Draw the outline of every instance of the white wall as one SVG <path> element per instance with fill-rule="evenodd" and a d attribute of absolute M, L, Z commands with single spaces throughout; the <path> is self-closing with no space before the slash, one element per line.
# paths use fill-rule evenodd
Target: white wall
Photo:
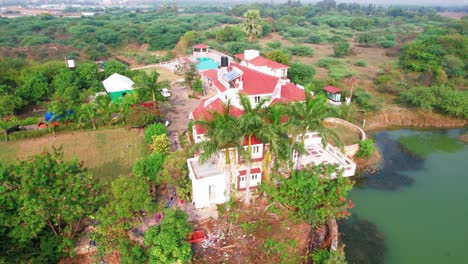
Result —
<path fill-rule="evenodd" d="M 251 176 L 250 187 L 255 187 L 261 184 L 261 173 L 252 173 Z M 244 176 L 238 176 L 239 180 L 239 184 L 238 188 L 241 189 L 247 188 L 246 187 L 246 179 L 247 175 L 242 175 Z"/>
<path fill-rule="evenodd" d="M 207 207 L 213 204 L 221 204 L 226 202 L 227 200 L 225 193 L 226 193 L 226 186 L 225 177 L 224 173 L 210 177 L 196 179 L 191 163 L 193 161 L 198 162 L 198 158 L 196 157 L 187 160 L 187 164 L 189 169 L 189 176 L 192 182 L 192 201 L 196 208 L 202 208 Z M 214 195 L 214 200 L 210 201 L 210 186 L 214 187 L 215 190 Z"/>

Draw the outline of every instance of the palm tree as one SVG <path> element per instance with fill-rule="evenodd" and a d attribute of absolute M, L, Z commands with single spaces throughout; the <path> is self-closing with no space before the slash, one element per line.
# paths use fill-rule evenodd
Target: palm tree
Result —
<path fill-rule="evenodd" d="M 97 118 L 98 112 L 98 108 L 96 104 L 94 103 L 91 103 L 87 104 L 83 104 L 81 107 L 81 109 L 78 123 L 81 123 L 82 120 L 90 120 L 92 123 L 93 129 L 96 130 Z"/>
<path fill-rule="evenodd" d="M 290 152 L 291 146 L 289 142 L 288 127 L 283 123 L 284 119 L 287 115 L 287 105 L 281 104 L 275 104 L 264 109 L 263 114 L 269 126 L 271 126 L 274 133 L 273 135 L 263 135 L 262 142 L 269 145 L 265 152 L 264 159 L 264 163 L 265 167 L 264 172 L 265 180 L 267 184 L 270 184 L 270 177 L 273 167 L 277 169 L 280 163 L 286 161 L 290 159 Z"/>
<path fill-rule="evenodd" d="M 231 186 L 231 150 L 234 148 L 238 148 L 238 143 L 241 136 L 237 118 L 230 115 L 230 102 L 228 101 L 223 110 L 222 114 L 215 112 L 211 112 L 212 120 L 198 120 L 194 123 L 201 126 L 206 130 L 205 135 L 208 139 L 194 145 L 193 151 L 203 151 L 200 156 L 200 162 L 203 163 L 205 162 L 215 155 L 217 155 L 224 150 L 225 162 L 226 192 L 226 196 L 229 197 L 231 192 L 230 188 Z"/>
<path fill-rule="evenodd" d="M 306 98 L 305 102 L 294 102 L 289 109 L 289 118 L 288 120 L 289 124 L 293 129 L 291 134 L 292 136 L 292 141 L 295 142 L 298 135 L 301 135 L 301 141 L 298 148 L 296 149 L 299 153 L 296 169 L 300 169 L 304 153 L 305 137 L 307 131 L 315 131 L 319 133 L 322 138 L 322 144 L 326 145 L 331 139 L 339 145 L 343 145 L 336 134 L 330 129 L 323 125 L 324 118 L 340 116 L 339 108 L 332 107 L 329 105 L 325 95 L 320 94 L 313 98 L 307 90 L 305 92 Z"/>
<path fill-rule="evenodd" d="M 242 130 L 243 137 L 240 143 L 243 144 L 244 138 L 248 139 L 248 144 L 246 152 L 241 148 L 241 153 L 247 165 L 246 182 L 246 186 L 244 202 L 244 206 L 250 206 L 250 199 L 251 195 L 250 188 L 251 171 L 252 161 L 251 157 L 252 151 L 252 139 L 254 136 L 259 139 L 267 139 L 267 137 L 269 141 L 277 141 L 277 136 L 271 126 L 268 125 L 262 114 L 263 110 L 263 107 L 267 101 L 266 99 L 260 100 L 255 107 L 253 107 L 248 96 L 239 93 L 241 103 L 244 109 L 244 113 L 239 119 L 239 125 Z"/>
<path fill-rule="evenodd" d="M 260 35 L 262 32 L 262 26 L 260 23 L 260 17 L 259 10 L 257 10 L 251 9 L 253 10 L 248 10 L 244 15 L 244 19 L 241 25 L 241 28 L 244 33 L 248 36 L 250 44 L 254 41 L 255 37 Z"/>

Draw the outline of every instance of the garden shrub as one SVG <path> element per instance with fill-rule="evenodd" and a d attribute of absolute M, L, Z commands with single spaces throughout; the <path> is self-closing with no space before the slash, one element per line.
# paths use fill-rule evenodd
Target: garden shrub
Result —
<path fill-rule="evenodd" d="M 167 134 L 167 129 L 164 124 L 160 123 L 155 123 L 145 127 L 144 132 L 144 137 L 145 141 L 147 144 L 151 144 L 152 142 L 152 137 L 158 135 Z"/>
<path fill-rule="evenodd" d="M 154 153 L 161 153 L 165 155 L 166 155 L 170 152 L 171 148 L 171 146 L 169 138 L 166 134 L 161 134 L 163 135 L 156 135 L 152 137 L 152 142 L 151 147 Z"/>
<path fill-rule="evenodd" d="M 359 150 L 356 154 L 357 157 L 360 157 L 369 158 L 375 151 L 376 150 L 375 143 L 372 139 L 366 139 L 359 142 Z"/>
<path fill-rule="evenodd" d="M 334 52 L 334 56 L 337 57 L 343 57 L 349 55 L 350 51 L 350 47 L 349 43 L 345 42 L 337 42 L 339 43 L 335 43 L 333 47 Z"/>
<path fill-rule="evenodd" d="M 288 47 L 287 48 L 291 53 L 292 55 L 299 56 L 313 56 L 314 52 L 314 51 L 311 47 L 299 45 L 294 45 L 296 46 Z"/>
<path fill-rule="evenodd" d="M 367 65 L 367 61 L 363 60 L 359 60 L 355 62 L 355 65 L 361 67 L 366 67 Z"/>
<path fill-rule="evenodd" d="M 272 41 L 270 41 L 266 43 L 267 47 L 271 48 L 272 49 L 279 49 L 281 46 L 281 42 L 276 40 Z"/>

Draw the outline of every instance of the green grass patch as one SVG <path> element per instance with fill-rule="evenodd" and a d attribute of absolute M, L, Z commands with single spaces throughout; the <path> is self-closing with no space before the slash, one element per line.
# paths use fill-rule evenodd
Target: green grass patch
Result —
<path fill-rule="evenodd" d="M 333 124 L 330 128 L 331 130 L 335 132 L 340 139 L 343 144 L 343 145 L 347 146 L 348 145 L 352 145 L 357 143 L 360 141 L 358 133 L 342 125 L 337 124 Z"/>

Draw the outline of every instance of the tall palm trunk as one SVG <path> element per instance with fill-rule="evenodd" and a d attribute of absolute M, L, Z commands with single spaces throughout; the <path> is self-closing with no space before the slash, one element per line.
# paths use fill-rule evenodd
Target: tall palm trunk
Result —
<path fill-rule="evenodd" d="M 298 154 L 298 157 L 296 165 L 296 170 L 300 170 L 301 168 L 302 162 L 304 155 L 303 150 L 301 149 Z M 303 148 L 305 148 L 305 138 L 306 130 L 302 132 L 301 141 L 301 145 L 299 145 Z"/>
<path fill-rule="evenodd" d="M 248 144 L 247 155 L 248 155 L 246 159 L 247 167 L 246 180 L 245 191 L 244 206 L 249 208 L 250 204 L 251 193 L 250 189 L 251 169 L 251 141 L 252 137 L 251 134 L 248 138 Z"/>
<path fill-rule="evenodd" d="M 96 117 L 95 119 L 93 116 L 92 121 L 93 130 L 96 130 Z"/>
<path fill-rule="evenodd" d="M 231 192 L 231 163 L 230 158 L 229 147 L 226 147 L 225 150 L 225 167 L 224 171 L 225 175 L 226 193 L 226 197 L 229 199 Z"/>

